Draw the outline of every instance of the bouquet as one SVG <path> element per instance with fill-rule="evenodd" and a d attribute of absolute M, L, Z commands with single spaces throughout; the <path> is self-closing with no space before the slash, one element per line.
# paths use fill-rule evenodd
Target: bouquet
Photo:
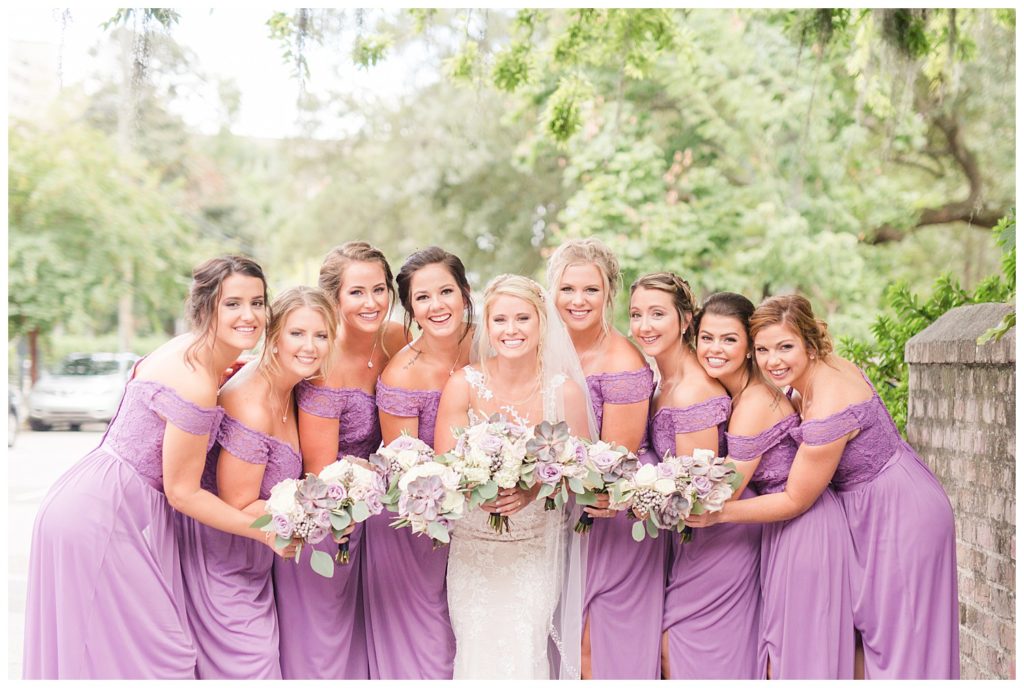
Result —
<path fill-rule="evenodd" d="M 576 498 L 579 503 L 589 505 L 596 503 L 596 495 L 608 493 L 609 487 L 614 483 L 632 478 L 638 470 L 639 464 L 638 457 L 624 447 L 613 445 L 603 440 L 586 444 L 586 464 L 587 474 L 583 485 L 588 491 Z M 578 533 L 588 533 L 592 526 L 593 518 L 589 513 L 583 513 L 574 529 Z"/>
<path fill-rule="evenodd" d="M 410 527 L 415 534 L 429 534 L 435 547 L 450 543 L 451 521 L 461 518 L 464 512 L 466 497 L 460 490 L 460 476 L 453 468 L 434 461 L 434 451 L 425 442 L 404 434 L 369 457 L 372 465 L 382 471 L 388 482 L 388 490 L 383 501 L 390 511 L 396 511 L 400 515 L 390 525 L 395 528 Z"/>
<path fill-rule="evenodd" d="M 633 539 L 640 542 L 647 534 L 656 539 L 659 530 L 674 530 L 680 533 L 684 542 L 688 539 L 684 521 L 687 516 L 708 511 L 719 511 L 742 482 L 742 475 L 736 472 L 734 464 L 708 450 L 696 449 L 691 456 L 674 456 L 667 454 L 660 464 L 641 466 L 632 478 L 615 482 L 610 488 L 611 508 L 631 508 L 638 521 L 632 528 Z"/>
<path fill-rule="evenodd" d="M 456 445 L 451 452 L 438 457 L 438 461 L 454 470 L 459 477 L 459 489 L 467 496 L 469 510 L 496 497 L 499 489 L 520 486 L 528 490 L 534 483 L 534 463 L 528 456 L 526 446 L 529 439 L 529 428 L 506 419 L 502 414 L 495 414 L 490 417 L 467 427 L 454 429 Z M 489 519 L 490 524 L 497 533 L 509 532 L 509 520 L 507 515 L 492 513 Z"/>
<path fill-rule="evenodd" d="M 382 512 L 383 481 L 376 472 L 360 465 L 361 458 L 345 456 L 323 469 L 319 475 L 308 473 L 304 479 L 286 479 L 274 486 L 265 506 L 267 512 L 253 523 L 252 527 L 275 533 L 277 546 L 283 547 L 292 539 L 300 540 L 295 560 L 297 564 L 303 544 L 313 545 L 323 540 L 329 533 L 338 538 L 351 523 L 365 521 L 370 515 Z M 348 545 L 346 541 L 339 546 L 339 552 L 333 560 L 328 554 L 314 549 L 310 559 L 311 568 L 318 574 L 328 578 L 333 576 L 335 562 L 349 564 Z"/>

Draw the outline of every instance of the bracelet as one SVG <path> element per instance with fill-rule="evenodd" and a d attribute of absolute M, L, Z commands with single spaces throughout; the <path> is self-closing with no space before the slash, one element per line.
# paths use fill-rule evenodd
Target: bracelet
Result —
<path fill-rule="evenodd" d="M 270 537 L 272 536 L 272 532 L 270 531 L 266 531 L 264 537 L 264 544 L 268 546 L 270 546 Z"/>

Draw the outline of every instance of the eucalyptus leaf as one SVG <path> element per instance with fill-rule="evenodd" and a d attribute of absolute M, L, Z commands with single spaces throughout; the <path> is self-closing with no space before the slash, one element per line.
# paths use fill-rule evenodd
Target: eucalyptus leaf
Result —
<path fill-rule="evenodd" d="M 640 542 L 644 540 L 645 536 L 644 522 L 638 521 L 633 524 L 631 532 L 632 537 L 635 541 Z"/>
<path fill-rule="evenodd" d="M 691 511 L 690 510 L 691 515 L 698 515 L 702 514 L 706 511 L 703 506 L 699 501 L 695 501 L 692 506 Z"/>
<path fill-rule="evenodd" d="M 445 543 L 450 543 L 450 536 L 447 528 L 439 522 L 430 522 L 427 527 L 427 532 L 434 540 Z"/>
<path fill-rule="evenodd" d="M 643 523 L 645 524 L 648 533 L 652 539 L 657 539 L 659 534 L 659 530 L 655 524 L 652 520 L 645 520 Z"/>
<path fill-rule="evenodd" d="M 332 578 L 334 573 L 334 562 L 332 556 L 322 551 L 314 549 L 310 559 L 310 563 L 312 570 L 321 576 L 327 578 Z"/>
<path fill-rule="evenodd" d="M 359 523 L 365 521 L 370 515 L 369 507 L 363 502 L 356 502 L 352 508 L 352 517 L 355 522 Z"/>
<path fill-rule="evenodd" d="M 261 528 L 271 522 L 272 518 L 270 514 L 264 514 L 255 520 L 250 526 L 252 528 Z"/>
<path fill-rule="evenodd" d="M 550 484 L 543 484 L 538 493 L 537 499 L 545 498 L 553 494 L 555 490 L 555 486 Z"/>
<path fill-rule="evenodd" d="M 332 511 L 330 515 L 331 522 L 333 530 L 342 531 L 350 525 L 352 519 L 346 511 L 334 512 Z"/>
<path fill-rule="evenodd" d="M 579 494 L 583 493 L 585 491 L 582 482 L 578 479 L 571 476 L 568 480 L 568 486 L 574 493 Z"/>
<path fill-rule="evenodd" d="M 498 484 L 492 481 L 478 487 L 477 490 L 480 495 L 483 499 L 485 501 L 492 499 L 498 495 Z"/>

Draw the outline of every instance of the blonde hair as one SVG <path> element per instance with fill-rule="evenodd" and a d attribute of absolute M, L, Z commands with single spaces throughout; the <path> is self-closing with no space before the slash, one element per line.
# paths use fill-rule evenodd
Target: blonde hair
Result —
<path fill-rule="evenodd" d="M 621 272 L 618 260 L 610 248 L 597 238 L 590 237 L 583 239 L 575 239 L 564 242 L 553 252 L 549 259 L 546 273 L 548 286 L 553 294 L 558 288 L 558 283 L 562 278 L 567 267 L 577 264 L 591 264 L 597 267 L 602 276 L 605 290 L 605 301 L 602 317 L 605 330 L 610 330 L 614 301 L 621 284 Z"/>
<path fill-rule="evenodd" d="M 276 298 L 270 308 L 270 316 L 266 331 L 265 342 L 258 364 L 258 369 L 267 381 L 280 372 L 280 365 L 273 351 L 277 345 L 289 315 L 300 308 L 307 307 L 320 315 L 323 319 L 328 337 L 328 351 L 322 358 L 317 377 L 326 377 L 333 357 L 337 324 L 337 313 L 326 293 L 322 289 L 305 286 L 297 286 L 287 290 Z"/>
<path fill-rule="evenodd" d="M 797 294 L 768 297 L 755 310 L 750 319 L 750 334 L 752 342 L 758 332 L 767 327 L 778 324 L 786 325 L 796 332 L 802 339 L 808 351 L 814 353 L 823 359 L 833 352 L 833 343 L 828 331 L 827 323 L 815 317 L 810 302 L 804 296 Z"/>
<path fill-rule="evenodd" d="M 503 295 L 519 298 L 531 304 L 538 313 L 540 342 L 544 341 L 548 327 L 545 305 L 545 296 L 541 285 L 529 278 L 512 274 L 502 274 L 493 278 L 484 289 L 481 325 L 484 329 L 478 345 L 478 357 L 482 368 L 486 368 L 486 362 L 491 353 L 489 337 L 486 335 L 491 305 L 496 298 Z M 542 346 L 538 346 L 537 357 L 538 371 L 543 371 Z"/>
<path fill-rule="evenodd" d="M 364 241 L 349 241 L 331 249 L 325 257 L 319 272 L 318 285 L 334 303 L 338 303 L 345 270 L 352 262 L 378 262 L 384 270 L 386 287 L 389 295 L 387 312 L 375 337 L 387 357 L 391 354 L 385 349 L 384 335 L 385 325 L 390 319 L 396 299 L 393 273 L 383 252 Z"/>
<path fill-rule="evenodd" d="M 693 293 L 687 281 L 671 272 L 659 272 L 645 275 L 639 278 L 631 285 L 630 292 L 631 296 L 639 288 L 654 289 L 668 293 L 672 298 L 673 305 L 679 317 L 683 344 L 693 346 L 695 331 L 695 318 L 697 307 Z M 684 326 L 686 322 L 686 314 L 691 316 L 689 324 Z"/>

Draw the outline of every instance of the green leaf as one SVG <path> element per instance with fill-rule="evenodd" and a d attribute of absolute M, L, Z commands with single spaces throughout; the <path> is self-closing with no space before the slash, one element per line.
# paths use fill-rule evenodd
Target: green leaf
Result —
<path fill-rule="evenodd" d="M 269 524 L 272 519 L 271 514 L 264 514 L 255 520 L 250 526 L 252 528 L 261 528 L 266 525 Z"/>
<path fill-rule="evenodd" d="M 276 548 L 281 549 L 289 545 L 291 541 L 290 539 L 283 538 L 279 536 L 275 535 L 275 544 Z M 295 556 L 298 557 L 298 549 Z"/>
<path fill-rule="evenodd" d="M 365 521 L 370 515 L 369 508 L 365 503 L 360 501 L 355 503 L 351 509 L 353 520 L 358 523 Z"/>
<path fill-rule="evenodd" d="M 483 499 L 485 501 L 492 499 L 498 495 L 498 484 L 492 481 L 480 486 L 475 490 Z"/>
<path fill-rule="evenodd" d="M 322 551 L 314 549 L 310 559 L 310 564 L 313 571 L 326 578 L 332 578 L 334 573 L 334 562 L 332 556 Z"/>
<path fill-rule="evenodd" d="M 347 511 L 340 511 L 336 512 L 332 511 L 330 516 L 332 528 L 337 531 L 342 531 L 348 527 L 352 520 Z"/>
<path fill-rule="evenodd" d="M 647 532 L 652 539 L 657 539 L 659 535 L 659 530 L 656 525 L 651 518 L 644 520 L 643 523 L 645 524 Z"/>
<path fill-rule="evenodd" d="M 695 501 L 691 509 L 691 515 L 698 515 L 703 514 L 705 510 L 703 506 L 699 501 Z"/>
<path fill-rule="evenodd" d="M 568 491 L 565 485 L 564 480 L 560 485 L 561 487 L 559 495 L 561 500 L 559 504 L 560 506 L 568 501 Z"/>
<path fill-rule="evenodd" d="M 440 523 L 436 522 L 432 522 L 428 524 L 427 532 L 434 540 L 445 543 L 450 543 L 450 536 L 446 527 Z"/>
<path fill-rule="evenodd" d="M 568 480 L 568 486 L 574 493 L 579 494 L 583 493 L 585 491 L 582 482 L 578 479 L 571 476 Z"/>
<path fill-rule="evenodd" d="M 577 494 L 576 499 L 577 504 L 584 505 L 584 506 L 596 504 L 597 498 L 597 494 L 593 492 L 584 492 L 580 494 Z"/>
<path fill-rule="evenodd" d="M 645 531 L 644 522 L 638 521 L 633 524 L 631 532 L 632 537 L 635 541 L 640 542 L 644 540 L 645 536 Z"/>
<path fill-rule="evenodd" d="M 555 486 L 550 484 L 543 484 L 538 492 L 537 499 L 545 498 L 553 494 L 555 490 Z"/>

